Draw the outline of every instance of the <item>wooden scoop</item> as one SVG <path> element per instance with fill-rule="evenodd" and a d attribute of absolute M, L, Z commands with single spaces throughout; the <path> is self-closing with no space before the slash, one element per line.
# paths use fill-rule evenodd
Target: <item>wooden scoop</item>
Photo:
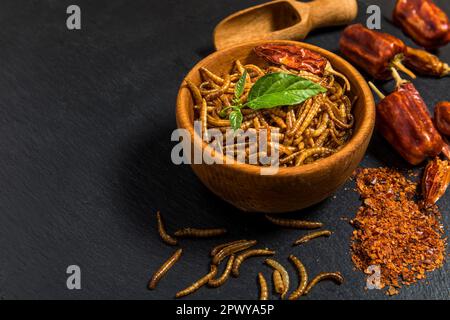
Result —
<path fill-rule="evenodd" d="M 222 20 L 216 27 L 214 31 L 214 42 L 217 50 L 251 40 L 272 40 L 276 39 L 293 40 L 301 40 L 305 38 L 310 31 L 317 28 L 347 24 L 356 18 L 358 9 L 356 0 L 317 0 L 310 2 L 302 2 L 291 0 L 277 0 L 240 11 Z"/>

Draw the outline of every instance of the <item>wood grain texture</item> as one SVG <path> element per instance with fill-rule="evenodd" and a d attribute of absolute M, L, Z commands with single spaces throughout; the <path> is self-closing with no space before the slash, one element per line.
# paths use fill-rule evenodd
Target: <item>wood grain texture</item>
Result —
<path fill-rule="evenodd" d="M 296 45 L 318 52 L 329 59 L 334 68 L 348 77 L 351 84 L 350 97 L 359 96 L 354 108 L 355 127 L 353 136 L 341 150 L 330 156 L 315 162 L 297 167 L 287 168 L 280 168 L 276 174 L 270 175 L 261 175 L 261 167 L 245 164 L 198 164 L 192 165 L 193 170 L 204 184 L 217 195 L 242 210 L 247 211 L 276 213 L 298 210 L 317 203 L 332 195 L 335 190 L 345 182 L 362 159 L 371 137 L 375 121 L 375 107 L 372 94 L 366 82 L 356 69 L 344 60 L 331 52 L 309 44 L 291 41 L 277 40 L 272 43 Z M 185 78 L 199 86 L 201 82 L 199 68 L 204 67 L 218 74 L 226 73 L 233 66 L 233 62 L 238 59 L 245 64 L 263 65 L 267 64 L 253 52 L 253 47 L 266 43 L 265 41 L 255 41 L 242 45 L 221 50 L 207 57 L 197 64 Z M 204 143 L 200 146 L 199 139 L 194 139 L 193 116 L 193 102 L 189 89 L 182 83 L 177 100 L 177 122 L 179 127 L 186 129 L 191 133 L 192 149 L 201 149 L 211 154 L 210 147 Z M 222 163 L 226 163 L 224 158 Z"/>
<path fill-rule="evenodd" d="M 316 0 L 309 2 L 303 2 L 292 0 L 278 0 L 272 1 L 236 12 L 223 20 L 217 25 L 214 31 L 214 40 L 215 48 L 219 50 L 246 42 L 252 40 L 303 40 L 313 30 L 318 28 L 345 25 L 356 19 L 358 9 L 356 0 Z"/>

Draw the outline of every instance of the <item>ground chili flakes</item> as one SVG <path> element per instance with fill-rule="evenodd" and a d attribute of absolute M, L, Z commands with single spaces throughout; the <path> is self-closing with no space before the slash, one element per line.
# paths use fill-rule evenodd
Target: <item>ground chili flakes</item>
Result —
<path fill-rule="evenodd" d="M 437 206 L 422 206 L 420 201 L 416 201 L 417 193 L 417 184 L 407 179 L 398 171 L 387 168 L 366 168 L 357 170 L 356 175 L 357 190 L 363 200 L 363 204 L 359 209 L 355 218 L 350 222 L 354 227 L 351 246 L 353 262 L 358 269 L 365 271 L 370 265 L 379 265 L 381 269 L 381 288 L 388 287 L 387 295 L 398 294 L 398 289 L 403 285 L 408 285 L 426 277 L 426 273 L 442 266 L 444 261 L 446 246 L 446 240 L 441 222 L 441 216 Z"/>

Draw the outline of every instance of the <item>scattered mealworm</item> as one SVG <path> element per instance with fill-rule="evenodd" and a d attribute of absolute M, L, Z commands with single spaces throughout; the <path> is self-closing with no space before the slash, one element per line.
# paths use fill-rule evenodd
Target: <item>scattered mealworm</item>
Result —
<path fill-rule="evenodd" d="M 304 293 L 306 289 L 308 281 L 308 275 L 305 267 L 301 261 L 296 257 L 294 255 L 290 255 L 289 258 L 294 265 L 298 271 L 299 277 L 299 283 L 297 289 L 293 292 L 291 294 L 288 298 L 288 300 L 295 300 L 302 296 Z"/>
<path fill-rule="evenodd" d="M 281 274 L 278 270 L 274 270 L 273 273 L 273 277 L 274 289 L 276 293 L 282 295 L 285 289 L 282 278 Z"/>
<path fill-rule="evenodd" d="M 240 243 L 246 242 L 249 240 L 241 239 L 243 240 L 238 240 L 221 244 L 218 245 L 211 250 L 210 255 L 212 257 L 213 257 L 222 249 L 226 247 Z"/>
<path fill-rule="evenodd" d="M 160 267 L 153 275 L 150 281 L 149 280 L 148 288 L 151 289 L 155 289 L 156 286 L 161 279 L 171 268 L 180 258 L 182 253 L 182 249 L 180 248 L 180 249 L 176 250 L 174 254 L 160 266 Z"/>
<path fill-rule="evenodd" d="M 290 283 L 289 274 L 285 268 L 280 263 L 275 260 L 269 258 L 265 260 L 265 263 L 271 267 L 279 272 L 282 278 L 283 286 L 283 290 L 281 293 L 281 298 L 283 299 L 287 293 L 289 289 Z"/>
<path fill-rule="evenodd" d="M 223 273 L 219 278 L 215 279 L 213 278 L 209 279 L 208 284 L 211 288 L 212 287 L 216 288 L 224 284 L 228 279 L 231 273 L 232 268 L 235 257 L 234 255 L 231 255 L 228 260 L 226 267 Z"/>
<path fill-rule="evenodd" d="M 232 270 L 232 273 L 234 277 L 238 277 L 239 275 L 239 270 L 240 266 L 244 261 L 246 259 L 250 257 L 255 256 L 273 255 L 276 253 L 275 252 L 266 248 L 267 249 L 256 249 L 248 250 L 242 253 L 235 259 Z"/>
<path fill-rule="evenodd" d="M 160 211 L 157 211 L 156 217 L 157 217 L 158 232 L 161 238 L 166 244 L 173 245 L 177 245 L 178 241 L 173 237 L 166 232 Z"/>
<path fill-rule="evenodd" d="M 185 228 L 183 229 L 178 230 L 173 234 L 177 237 L 185 237 L 200 238 L 204 238 L 220 236 L 226 234 L 227 230 L 223 228 L 198 229 L 196 228 Z"/>
<path fill-rule="evenodd" d="M 241 242 L 233 244 L 223 248 L 214 256 L 212 260 L 212 264 L 218 264 L 225 258 L 233 254 L 247 249 L 255 245 L 258 242 L 255 240 L 251 240 L 249 241 Z"/>
<path fill-rule="evenodd" d="M 210 268 L 210 272 L 195 282 L 190 286 L 185 289 L 178 292 L 175 297 L 178 298 L 188 295 L 196 291 L 201 287 L 208 283 L 210 279 L 212 279 L 217 273 L 217 266 L 211 264 Z"/>
<path fill-rule="evenodd" d="M 260 293 L 259 300 L 268 300 L 268 289 L 267 282 L 264 277 L 262 273 L 260 273 L 262 272 L 258 273 L 258 277 L 260 289 Z"/>
<path fill-rule="evenodd" d="M 266 219 L 270 221 L 272 223 L 276 225 L 289 228 L 304 229 L 313 229 L 320 228 L 324 225 L 320 222 L 313 222 L 301 220 L 287 219 L 281 218 L 277 218 L 269 215 L 265 215 Z"/>
<path fill-rule="evenodd" d="M 321 231 L 313 232 L 303 236 L 294 242 L 293 246 L 305 243 L 315 238 L 323 236 L 328 237 L 332 234 L 332 232 L 328 230 L 323 230 Z"/>
<path fill-rule="evenodd" d="M 344 280 L 340 272 L 331 272 L 327 273 L 321 273 L 311 280 L 304 292 L 304 295 L 307 295 L 314 286 L 319 282 L 325 280 L 331 280 L 335 282 L 336 284 L 341 285 L 344 281 Z"/>

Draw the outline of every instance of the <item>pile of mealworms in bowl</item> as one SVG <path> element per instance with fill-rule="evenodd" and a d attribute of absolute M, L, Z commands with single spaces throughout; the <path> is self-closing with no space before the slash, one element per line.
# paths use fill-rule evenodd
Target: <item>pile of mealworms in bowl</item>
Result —
<path fill-rule="evenodd" d="M 186 86 L 190 89 L 194 103 L 195 120 L 202 121 L 202 133 L 210 129 L 217 129 L 224 133 L 231 128 L 229 116 L 236 102 L 235 91 L 237 84 L 242 76 L 246 75 L 243 92 L 239 99 L 239 103 L 243 106 L 240 110 L 243 116 L 240 128 L 245 132 L 253 132 L 256 136 L 262 129 L 266 130 L 267 144 L 270 148 L 277 148 L 279 155 L 279 165 L 283 167 L 291 167 L 309 163 L 331 155 L 341 149 L 352 136 L 354 121 L 352 109 L 357 97 L 349 98 L 350 84 L 346 77 L 332 69 L 331 64 L 327 62 L 328 68 L 320 75 L 303 70 L 295 70 L 282 65 L 262 67 L 252 64 L 243 64 L 237 59 L 230 73 L 222 74 L 216 74 L 204 67 L 200 68 L 202 83 L 198 86 L 186 79 Z M 278 73 L 291 74 L 321 85 L 327 91 L 309 98 L 303 102 L 295 105 L 281 106 L 268 109 L 258 109 L 250 108 L 245 105 L 252 87 L 260 78 L 272 73 Z M 246 162 L 253 157 L 257 159 L 257 165 L 265 165 L 259 158 L 268 155 L 258 148 L 259 141 L 246 141 L 244 147 L 242 142 L 238 141 L 239 134 L 235 134 L 235 139 L 230 139 L 224 134 L 222 141 L 210 141 L 221 147 L 222 154 L 230 155 L 230 151 L 239 162 L 237 148 L 241 145 Z"/>
<path fill-rule="evenodd" d="M 220 244 L 211 249 L 210 256 L 210 271 L 198 280 L 175 294 L 176 299 L 193 293 L 203 287 L 218 288 L 227 282 L 231 276 L 239 278 L 241 265 L 248 259 L 252 257 L 270 257 L 275 255 L 275 251 L 268 248 L 254 248 L 257 244 L 257 240 L 249 240 L 244 239 Z M 296 288 L 287 296 L 290 289 L 290 279 L 288 270 L 278 261 L 273 258 L 266 258 L 264 263 L 272 269 L 273 290 L 282 299 L 296 300 L 301 297 L 307 295 L 317 283 L 326 280 L 330 280 L 340 285 L 344 280 L 340 272 L 322 272 L 309 281 L 307 270 L 299 258 L 291 254 L 289 260 L 297 271 L 299 280 Z M 179 239 L 186 238 L 208 238 L 222 236 L 228 231 L 222 228 L 199 229 L 195 228 L 186 228 L 176 231 L 173 236 L 167 232 L 159 210 L 156 215 L 158 232 L 162 241 L 171 246 L 179 245 Z M 149 289 L 154 290 L 162 279 L 183 255 L 183 249 L 179 248 L 153 273 L 148 285 Z M 266 215 L 266 219 L 271 223 L 279 227 L 309 230 L 322 228 L 323 223 L 299 220 L 285 219 Z M 329 237 L 332 233 L 328 230 L 321 230 L 309 233 L 298 238 L 292 245 L 301 245 L 313 239 L 321 237 Z M 259 285 L 259 300 L 269 300 L 268 282 L 262 272 L 257 272 L 257 278 Z M 223 273 L 219 275 L 219 265 L 227 259 Z"/>

